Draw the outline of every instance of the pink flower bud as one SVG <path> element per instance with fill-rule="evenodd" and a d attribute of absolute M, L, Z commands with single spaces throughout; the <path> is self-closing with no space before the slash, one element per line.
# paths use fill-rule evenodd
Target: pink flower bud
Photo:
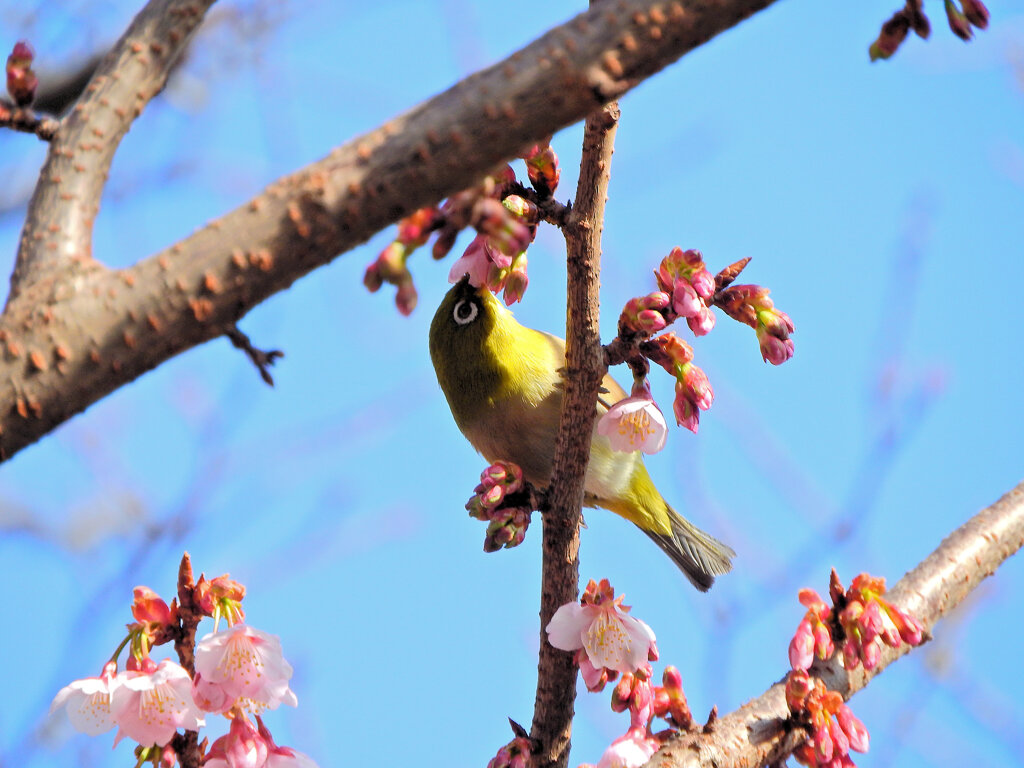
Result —
<path fill-rule="evenodd" d="M 815 643 L 811 628 L 810 618 L 805 617 L 800 623 L 789 645 L 789 661 L 793 670 L 805 670 L 809 668 L 813 660 Z"/>
<path fill-rule="evenodd" d="M 807 697 L 814 689 L 814 685 L 808 673 L 802 669 L 795 669 L 787 674 L 785 688 L 786 700 L 791 712 L 798 712 L 804 710 Z"/>
<path fill-rule="evenodd" d="M 874 642 L 861 645 L 861 656 L 865 669 L 869 671 L 873 670 L 877 665 L 880 659 L 881 648 L 879 643 Z"/>
<path fill-rule="evenodd" d="M 691 275 L 690 281 L 694 288 L 698 296 L 706 302 L 710 301 L 713 297 L 716 289 L 715 279 L 707 269 L 702 267 Z"/>
<path fill-rule="evenodd" d="M 782 340 L 770 335 L 759 335 L 758 337 L 761 354 L 764 361 L 774 365 L 780 365 L 790 359 L 795 354 L 795 346 L 793 341 L 789 339 Z"/>
<path fill-rule="evenodd" d="M 971 24 L 980 29 L 987 29 L 989 21 L 989 12 L 986 6 L 979 0 L 961 0 L 964 15 Z"/>
<path fill-rule="evenodd" d="M 37 78 L 31 67 L 34 55 L 30 45 L 25 41 L 19 41 L 14 47 L 6 62 L 6 82 L 8 92 L 17 105 L 21 107 L 29 105 L 34 98 L 38 82 Z"/>
<path fill-rule="evenodd" d="M 970 24 L 967 18 L 961 11 L 953 0 L 945 0 L 945 8 L 950 28 L 953 33 L 965 41 L 969 41 L 973 35 Z"/>
<path fill-rule="evenodd" d="M 699 411 L 690 399 L 681 382 L 677 382 L 676 389 L 676 395 L 673 404 L 673 410 L 678 425 L 697 433 L 699 426 Z"/>
<path fill-rule="evenodd" d="M 395 299 L 396 306 L 401 314 L 408 317 L 416 307 L 418 300 L 418 295 L 414 284 L 410 275 L 409 279 L 403 281 L 399 284 Z"/>
<path fill-rule="evenodd" d="M 364 286 L 371 292 L 375 292 L 381 288 L 383 284 L 383 278 L 381 274 L 379 264 L 375 261 L 368 266 L 364 274 Z"/>
<path fill-rule="evenodd" d="M 692 285 L 688 282 L 677 280 L 672 291 L 672 308 L 680 317 L 687 318 L 691 317 L 699 313 L 702 308 L 706 308 Z"/>
<path fill-rule="evenodd" d="M 715 322 L 715 314 L 707 307 L 703 305 L 696 315 L 686 318 L 688 327 L 697 336 L 702 336 L 706 335 L 714 328 Z"/>
<path fill-rule="evenodd" d="M 692 363 L 688 363 L 682 366 L 677 382 L 683 386 L 687 393 L 687 397 L 699 410 L 708 410 L 713 403 L 714 394 L 709 381 L 704 371 Z"/>
<path fill-rule="evenodd" d="M 815 730 L 812 737 L 814 742 L 814 750 L 816 762 L 820 765 L 825 764 L 832 760 L 834 745 L 826 723 L 822 722 L 820 726 Z"/>
<path fill-rule="evenodd" d="M 845 732 L 833 718 L 829 717 L 826 721 L 830 737 L 833 743 L 833 760 L 839 758 L 848 754 L 850 746 L 849 739 Z"/>
<path fill-rule="evenodd" d="M 505 279 L 503 298 L 507 306 L 513 303 L 521 301 L 529 283 L 527 272 L 527 258 L 524 252 L 514 259 L 511 270 Z"/>
<path fill-rule="evenodd" d="M 133 594 L 132 614 L 138 622 L 165 625 L 172 621 L 172 613 L 166 602 L 153 590 L 144 586 L 134 587 Z"/>
<path fill-rule="evenodd" d="M 905 13 L 899 11 L 882 26 L 879 36 L 871 45 L 869 49 L 870 60 L 888 59 L 893 55 L 905 39 L 910 27 L 910 22 Z"/>
<path fill-rule="evenodd" d="M 439 219 L 440 213 L 434 206 L 418 209 L 408 216 L 400 220 L 398 226 L 398 239 L 410 252 L 426 242 L 435 224 Z"/>
<path fill-rule="evenodd" d="M 512 213 L 521 219 L 526 225 L 534 225 L 538 223 L 540 216 L 538 207 L 533 203 L 518 195 L 508 195 L 502 200 L 502 204 Z"/>
<path fill-rule="evenodd" d="M 861 721 L 855 716 L 847 705 L 843 704 L 839 709 L 836 715 L 839 726 L 847 736 L 850 748 L 861 753 L 866 753 L 869 748 L 869 733 Z"/>
<path fill-rule="evenodd" d="M 535 145 L 524 158 L 527 166 L 528 178 L 536 190 L 543 195 L 550 196 L 557 188 L 560 178 L 560 170 L 557 155 L 549 145 Z"/>
<path fill-rule="evenodd" d="M 675 667 L 671 665 L 665 667 L 663 674 L 663 687 L 670 691 L 682 691 L 682 681 L 680 671 Z"/>

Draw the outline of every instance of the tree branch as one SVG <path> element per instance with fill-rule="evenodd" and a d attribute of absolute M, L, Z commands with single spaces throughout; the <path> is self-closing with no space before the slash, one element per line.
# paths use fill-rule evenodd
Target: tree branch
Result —
<path fill-rule="evenodd" d="M 618 0 L 599 4 L 492 67 L 474 75 L 377 130 L 341 146 L 324 159 L 274 183 L 255 198 L 172 247 L 120 272 L 108 271 L 91 259 L 89 235 L 108 161 L 99 162 L 128 126 L 133 100 L 123 121 L 113 110 L 126 96 L 148 98 L 158 90 L 158 79 L 148 78 L 144 89 L 125 94 L 103 64 L 72 115 L 81 141 L 75 145 L 59 130 L 30 209 L 7 308 L 0 320 L 0 460 L 6 459 L 84 408 L 183 350 L 219 336 L 254 306 L 411 211 L 472 185 L 498 163 L 578 119 L 774 0 Z M 133 51 L 135 23 L 108 59 L 138 72 L 141 58 L 167 66 L 167 47 L 162 56 Z M 148 8 L 178 8 L 180 20 L 194 23 L 209 0 L 153 0 Z M 163 39 L 166 46 L 176 26 L 156 25 Z"/>
<path fill-rule="evenodd" d="M 55 133 L 29 207 L 12 278 L 8 304 L 17 299 L 28 281 L 36 282 L 57 269 L 75 271 L 99 268 L 92 260 L 92 226 L 113 158 L 125 133 L 147 103 L 163 89 L 168 73 L 213 0 L 151 0 L 96 68 L 85 91 Z"/>
<path fill-rule="evenodd" d="M 1024 545 L 1024 483 L 1021 483 L 948 536 L 932 554 L 906 575 L 887 593 L 886 598 L 918 619 L 929 631 L 1003 562 Z M 785 700 L 783 682 L 778 682 L 759 697 L 719 720 L 711 734 L 681 734 L 663 747 L 648 763 L 648 768 L 677 768 L 713 765 L 717 768 L 763 766 L 784 758 L 807 737 L 801 729 L 787 730 L 784 725 L 789 713 Z M 861 667 L 849 673 L 839 664 L 840 653 L 825 663 L 816 663 L 810 671 L 847 699 L 861 689 L 887 666 L 912 649 L 904 643 L 897 650 L 884 646 L 878 666 L 869 673 Z"/>
<path fill-rule="evenodd" d="M 619 113 L 618 104 L 613 102 L 586 120 L 576 202 L 563 229 L 567 244 L 566 384 L 557 436 L 547 508 L 543 516 L 543 563 L 541 609 L 541 636 L 536 703 L 531 737 L 542 745 L 540 753 L 534 756 L 535 765 L 564 767 L 568 761 L 577 671 L 571 654 L 551 647 L 545 629 L 557 608 L 578 598 L 578 554 L 581 511 L 599 388 L 606 370 L 599 328 L 599 298 L 601 241 L 613 146 Z"/>

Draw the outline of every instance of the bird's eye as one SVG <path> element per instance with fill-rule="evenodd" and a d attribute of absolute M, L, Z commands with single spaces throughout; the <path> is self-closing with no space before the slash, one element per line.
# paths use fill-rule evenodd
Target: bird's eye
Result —
<path fill-rule="evenodd" d="M 467 299 L 463 299 L 456 304 L 453 311 L 453 317 L 456 323 L 460 325 L 466 325 L 470 323 L 477 317 L 478 311 L 478 307 L 476 303 Z"/>

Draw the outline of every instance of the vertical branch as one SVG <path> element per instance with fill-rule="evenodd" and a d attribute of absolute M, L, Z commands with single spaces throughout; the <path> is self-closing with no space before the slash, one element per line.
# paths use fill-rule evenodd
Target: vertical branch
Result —
<path fill-rule="evenodd" d="M 563 230 L 567 243 L 567 311 L 565 392 L 560 419 L 547 507 L 543 517 L 543 561 L 541 615 L 541 640 L 536 701 L 531 737 L 541 745 L 535 757 L 536 766 L 564 768 L 568 761 L 577 672 L 570 653 L 555 649 L 549 644 L 544 629 L 559 606 L 578 598 L 578 547 L 584 483 L 599 387 L 606 370 L 599 331 L 600 246 L 612 151 L 619 112 L 617 104 L 613 102 L 586 120 L 576 203 Z"/>

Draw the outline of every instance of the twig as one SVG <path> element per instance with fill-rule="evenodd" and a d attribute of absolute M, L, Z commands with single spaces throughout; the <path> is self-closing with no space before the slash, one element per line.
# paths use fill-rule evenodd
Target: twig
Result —
<path fill-rule="evenodd" d="M 235 347 L 244 351 L 255 366 L 264 382 L 273 388 L 274 384 L 272 376 L 269 371 L 269 367 L 273 365 L 278 358 L 283 358 L 284 353 L 279 350 L 264 351 L 253 346 L 249 337 L 233 324 L 225 330 L 225 334 Z"/>
<path fill-rule="evenodd" d="M 51 141 L 60 127 L 60 121 L 56 119 L 38 113 L 29 108 L 19 107 L 0 100 L 0 127 L 10 128 L 17 131 L 34 134 L 43 141 Z"/>
<path fill-rule="evenodd" d="M 613 144 L 619 111 L 613 102 L 586 120 L 576 203 L 563 228 L 568 254 L 567 270 L 566 385 L 561 413 L 547 507 L 543 517 L 543 563 L 541 607 L 541 642 L 538 669 L 538 684 L 531 737 L 541 746 L 533 761 L 540 768 L 564 768 L 568 761 L 575 693 L 576 669 L 570 653 L 552 648 L 544 630 L 558 606 L 577 599 L 579 531 L 586 468 L 589 460 L 590 442 L 600 384 L 606 371 L 599 330 L 599 302 L 601 239 Z"/>
<path fill-rule="evenodd" d="M 197 626 L 204 616 L 195 603 L 195 584 L 190 555 L 186 552 L 180 561 L 178 580 L 178 611 L 180 623 L 180 635 L 175 638 L 174 645 L 181 664 L 189 673 L 195 679 L 195 669 L 194 652 Z M 199 744 L 197 731 L 186 730 L 184 734 L 176 733 L 172 740 L 172 744 L 182 768 L 199 768 L 202 761 L 202 751 Z"/>

